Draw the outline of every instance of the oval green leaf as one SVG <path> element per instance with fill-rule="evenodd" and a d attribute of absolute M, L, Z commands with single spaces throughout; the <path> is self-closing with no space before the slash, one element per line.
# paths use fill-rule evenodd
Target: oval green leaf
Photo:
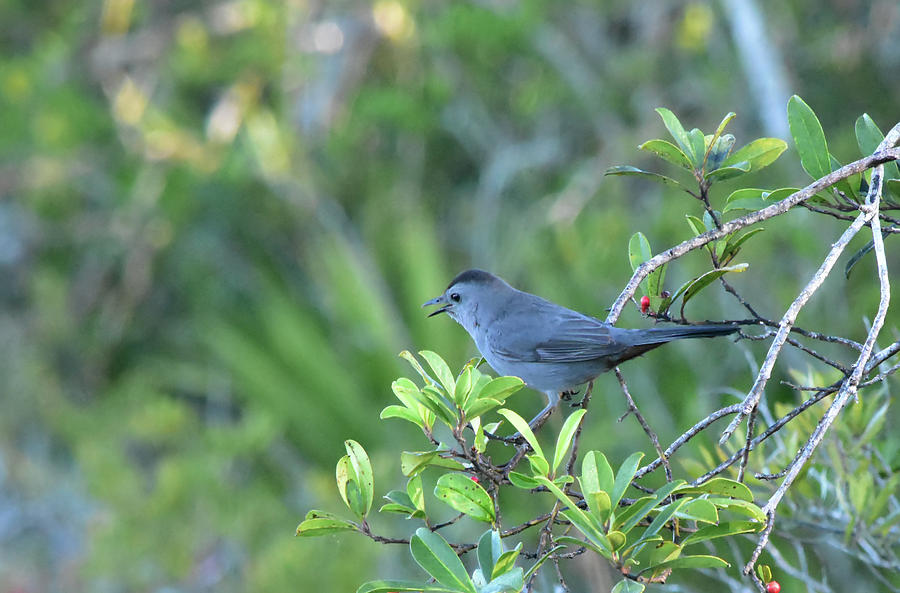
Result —
<path fill-rule="evenodd" d="M 435 496 L 456 510 L 480 521 L 493 523 L 495 519 L 493 502 L 488 494 L 482 487 L 467 476 L 459 473 L 450 473 L 442 476 L 438 479 L 434 491 Z"/>
<path fill-rule="evenodd" d="M 451 547 L 440 535 L 422 527 L 417 530 L 410 540 L 410 549 L 413 557 L 422 568 L 439 583 L 453 591 L 459 591 L 467 593 L 476 593 L 476 589 L 463 564 Z"/>
<path fill-rule="evenodd" d="M 811 108 L 798 96 L 794 94 L 788 102 L 788 121 L 791 134 L 793 138 L 804 170 L 814 179 L 818 179 L 827 175 L 831 172 L 830 157 L 823 129 L 817 117 Z"/>

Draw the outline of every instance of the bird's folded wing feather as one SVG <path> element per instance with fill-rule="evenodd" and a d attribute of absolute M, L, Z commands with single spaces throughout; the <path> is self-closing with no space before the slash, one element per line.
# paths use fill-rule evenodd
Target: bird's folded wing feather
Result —
<path fill-rule="evenodd" d="M 510 361 L 525 362 L 569 362 L 593 360 L 619 351 L 622 347 L 613 337 L 613 330 L 610 326 L 595 319 L 570 310 L 555 306 L 549 311 L 542 302 L 520 311 L 513 312 L 504 319 L 488 337 L 493 353 Z M 542 323 L 534 322 L 539 317 Z"/>

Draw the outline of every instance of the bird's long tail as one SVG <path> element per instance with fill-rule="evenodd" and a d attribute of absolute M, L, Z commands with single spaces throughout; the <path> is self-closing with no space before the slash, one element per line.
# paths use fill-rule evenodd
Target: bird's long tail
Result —
<path fill-rule="evenodd" d="M 641 355 L 646 352 L 674 340 L 690 338 L 698 338 L 722 336 L 736 332 L 739 328 L 735 326 L 723 325 L 696 325 L 694 326 L 679 326 L 629 330 L 628 345 L 620 354 L 614 364 L 618 364 Z"/>
<path fill-rule="evenodd" d="M 630 332 L 633 346 L 649 345 L 657 345 L 678 339 L 692 338 L 713 337 L 730 334 L 738 331 L 739 327 L 728 325 L 703 325 L 689 326 L 679 326 L 643 329 Z"/>

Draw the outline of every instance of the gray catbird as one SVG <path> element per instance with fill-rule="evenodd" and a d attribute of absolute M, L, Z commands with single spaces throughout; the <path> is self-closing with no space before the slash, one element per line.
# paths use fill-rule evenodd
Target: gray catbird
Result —
<path fill-rule="evenodd" d="M 445 312 L 467 330 L 482 355 L 498 374 L 521 377 L 528 386 L 547 394 L 548 404 L 530 423 L 533 427 L 541 424 L 557 404 L 561 394 L 588 382 L 619 364 L 675 339 L 720 336 L 738 331 L 734 326 L 704 325 L 641 329 L 621 329 L 512 287 L 499 277 L 481 270 L 473 269 L 462 272 L 453 279 L 443 294 L 427 302 L 422 306 L 439 305 L 428 317 Z"/>

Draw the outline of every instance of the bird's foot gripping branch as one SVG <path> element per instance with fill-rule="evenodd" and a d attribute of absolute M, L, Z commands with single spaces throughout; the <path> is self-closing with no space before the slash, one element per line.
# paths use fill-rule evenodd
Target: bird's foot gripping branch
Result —
<path fill-rule="evenodd" d="M 709 554 L 708 541 L 763 530 L 767 521 L 747 485 L 720 476 L 697 485 L 671 479 L 653 488 L 636 480 L 649 474 L 648 466 L 641 467 L 643 453 L 636 452 L 620 463 L 616 471 L 600 450 L 578 455 L 581 429 L 591 399 L 589 390 L 567 419 L 547 452 L 523 418 L 503 405 L 524 383 L 516 377 L 489 378 L 471 361 L 455 376 L 437 353 L 419 352 L 430 372 L 408 351 L 402 354 L 421 376 L 420 383 L 403 377 L 391 385 L 400 404 L 386 407 L 381 418 L 400 418 L 420 427 L 431 448 L 401 453 L 400 468 L 409 479 L 404 490 L 389 491 L 379 512 L 401 514 L 419 524 L 407 538 L 387 538 L 376 533 L 368 521 L 374 497 L 373 470 L 364 450 L 355 441 L 346 441 L 347 455 L 339 460 L 336 471 L 338 491 L 355 519 L 347 519 L 319 511 L 310 511 L 296 531 L 300 537 L 354 530 L 380 542 L 408 545 L 413 558 L 434 582 L 391 580 L 372 581 L 361 586 L 357 592 L 419 591 L 473 593 L 521 592 L 549 559 L 563 581 L 561 563 L 586 553 L 601 555 L 624 576 L 613 591 L 642 591 L 643 583 L 664 582 L 675 571 L 729 566 L 725 559 Z M 541 495 L 545 511 L 511 526 L 502 520 L 501 490 L 505 501 L 525 493 Z M 464 521 L 489 527 L 476 541 L 451 543 L 439 533 Z M 487 436 L 503 430 L 503 423 L 520 432 L 527 444 L 517 447 Z M 471 552 L 473 559 L 471 573 L 459 557 Z M 459 525 L 457 531 L 471 534 L 471 526 Z M 433 491 L 434 497 L 426 504 L 425 488 Z"/>

